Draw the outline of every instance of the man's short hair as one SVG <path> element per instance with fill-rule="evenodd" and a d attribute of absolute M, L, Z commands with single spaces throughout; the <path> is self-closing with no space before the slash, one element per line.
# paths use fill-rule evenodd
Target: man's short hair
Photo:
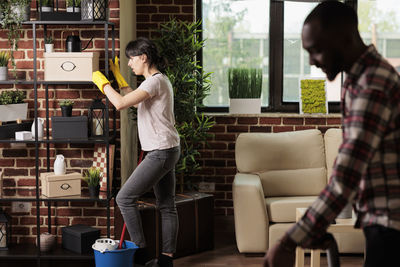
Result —
<path fill-rule="evenodd" d="M 358 24 L 358 20 L 356 11 L 351 7 L 338 1 L 333 0 L 329 0 L 321 3 L 313 9 L 309 15 L 305 18 L 304 25 L 312 21 L 319 20 L 322 30 L 343 30 L 351 28 L 352 30 L 357 29 Z"/>

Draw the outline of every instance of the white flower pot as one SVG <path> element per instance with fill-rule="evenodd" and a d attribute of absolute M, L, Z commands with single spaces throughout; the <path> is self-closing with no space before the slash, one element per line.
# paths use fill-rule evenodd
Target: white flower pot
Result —
<path fill-rule="evenodd" d="M 72 8 L 74 7 L 67 7 L 66 11 L 67 9 L 67 12 L 73 12 L 77 13 L 81 12 L 80 9 L 80 7 L 75 7 L 75 9 Z"/>
<path fill-rule="evenodd" d="M 50 53 L 54 52 L 54 44 L 45 44 L 45 51 L 46 53 Z"/>
<path fill-rule="evenodd" d="M 23 103 L 19 104 L 1 105 L 0 106 L 0 121 L 4 122 L 11 121 L 17 121 L 18 119 L 25 120 L 27 119 L 28 103 Z"/>
<path fill-rule="evenodd" d="M 257 114 L 261 113 L 261 99 L 259 98 L 252 99 L 250 98 L 245 98 L 241 99 L 230 99 L 229 113 L 234 114 Z"/>
<path fill-rule="evenodd" d="M 42 6 L 41 8 L 41 12 L 53 12 L 53 8 L 51 7 L 46 6 Z"/>
<path fill-rule="evenodd" d="M 1 67 L 0 68 L 0 81 L 4 81 L 8 79 L 8 68 L 7 66 L 3 66 Z"/>

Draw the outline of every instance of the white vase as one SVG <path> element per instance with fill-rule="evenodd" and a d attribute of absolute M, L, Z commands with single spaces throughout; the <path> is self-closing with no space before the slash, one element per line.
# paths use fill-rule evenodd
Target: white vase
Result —
<path fill-rule="evenodd" d="M 261 99 L 259 98 L 242 98 L 238 99 L 230 99 L 229 113 L 234 114 L 257 114 L 261 113 Z"/>
<path fill-rule="evenodd" d="M 44 128 L 43 123 L 44 125 L 44 119 L 42 118 L 37 118 L 38 126 L 38 139 L 42 139 L 43 137 Z M 35 138 L 35 119 L 31 127 L 31 130 L 32 138 Z"/>
<path fill-rule="evenodd" d="M 8 68 L 7 66 L 3 66 L 1 67 L 0 68 L 0 81 L 4 81 L 8 79 Z"/>
<path fill-rule="evenodd" d="M 45 44 L 45 51 L 46 53 L 50 53 L 54 52 L 54 44 Z"/>
<path fill-rule="evenodd" d="M 53 12 L 53 7 L 46 6 L 42 6 L 41 8 L 41 12 Z"/>
<path fill-rule="evenodd" d="M 54 171 L 55 175 L 62 175 L 66 173 L 66 165 L 64 156 L 61 154 L 57 155 L 56 154 L 56 159 L 54 163 Z"/>
<path fill-rule="evenodd" d="M 67 7 L 67 12 L 71 13 L 72 12 L 79 13 L 80 11 L 80 7 L 75 7 L 73 10 L 73 7 Z"/>

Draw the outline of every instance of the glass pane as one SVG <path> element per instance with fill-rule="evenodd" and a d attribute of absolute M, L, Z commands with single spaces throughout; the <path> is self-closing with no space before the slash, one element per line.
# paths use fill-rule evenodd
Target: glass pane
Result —
<path fill-rule="evenodd" d="M 326 76 L 321 70 L 309 65 L 309 54 L 302 48 L 301 37 L 301 32 L 304 20 L 309 13 L 318 3 L 296 2 L 286 1 L 284 4 L 284 56 L 283 101 L 288 102 L 299 102 L 299 88 L 301 79 L 310 78 L 326 78 Z M 337 75 L 339 76 L 332 82 L 327 81 L 327 95 L 328 101 L 340 101 L 341 79 L 341 75 Z"/>
<path fill-rule="evenodd" d="M 261 68 L 263 72 L 262 105 L 266 106 L 268 102 L 268 84 L 269 42 L 268 38 L 269 24 L 269 1 L 261 0 L 203 0 L 203 37 L 206 41 L 203 51 L 203 67 L 206 72 L 213 72 L 211 79 L 212 81 L 211 94 L 205 99 L 204 104 L 207 106 L 229 106 L 228 87 L 228 69 L 240 67 L 253 68 Z"/>
<path fill-rule="evenodd" d="M 359 30 L 364 41 L 367 45 L 374 44 L 378 51 L 400 72 L 400 7 L 397 0 L 379 0 L 375 1 L 367 0 L 358 0 Z"/>

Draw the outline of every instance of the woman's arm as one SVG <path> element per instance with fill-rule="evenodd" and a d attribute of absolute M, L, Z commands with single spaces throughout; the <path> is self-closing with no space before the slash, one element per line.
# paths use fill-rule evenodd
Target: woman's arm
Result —
<path fill-rule="evenodd" d="M 146 91 L 139 89 L 133 90 L 129 87 L 125 87 L 123 92 L 128 92 L 126 95 L 122 96 L 117 92 L 108 84 L 104 86 L 104 92 L 110 101 L 115 107 L 118 110 L 120 110 L 133 106 L 137 107 L 137 104 L 149 98 L 150 98 L 150 96 Z"/>

